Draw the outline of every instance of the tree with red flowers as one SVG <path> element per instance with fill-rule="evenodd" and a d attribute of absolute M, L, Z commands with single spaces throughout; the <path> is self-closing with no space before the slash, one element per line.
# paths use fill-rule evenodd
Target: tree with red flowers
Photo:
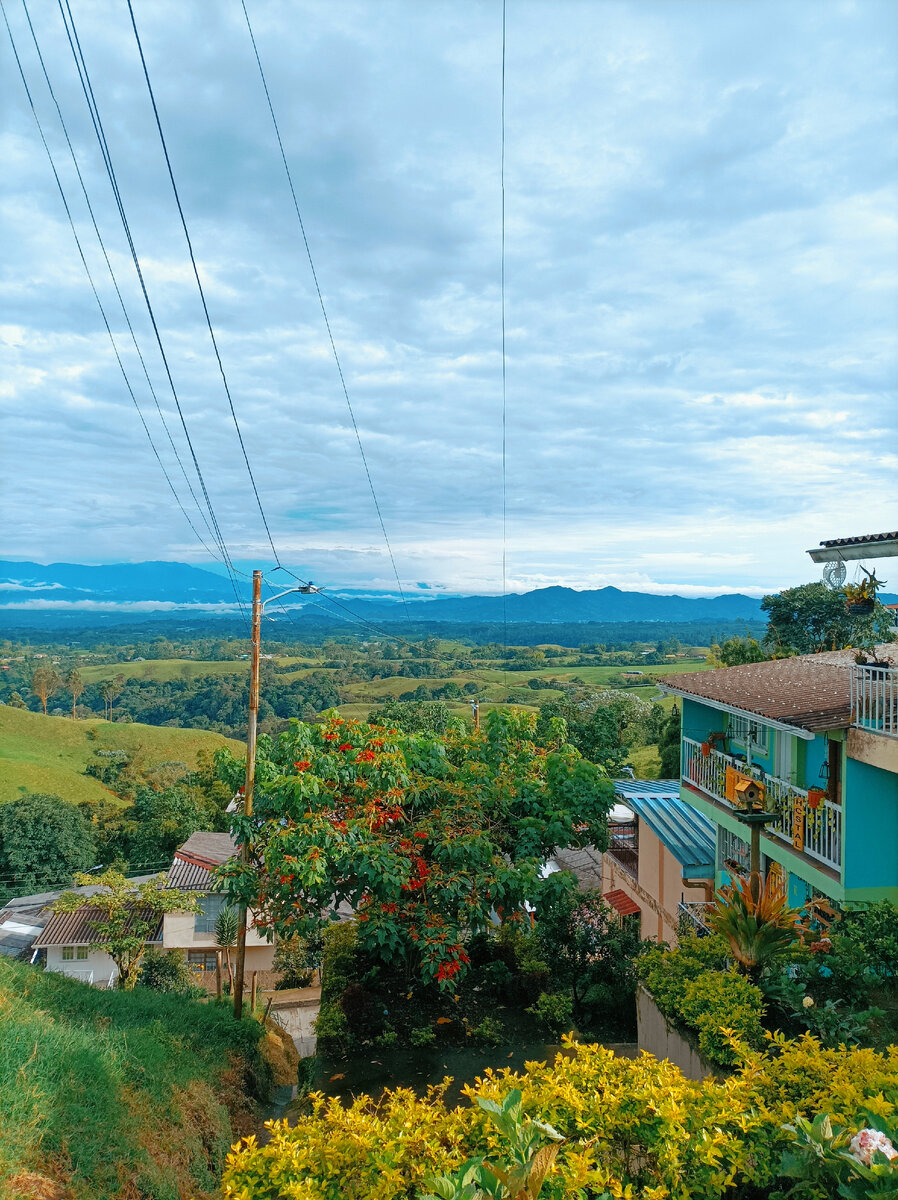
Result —
<path fill-rule="evenodd" d="M 614 789 L 604 772 L 563 741 L 563 721 L 552 730 L 553 746 L 537 744 L 534 715 L 498 710 L 488 713 L 485 730 L 437 737 L 346 721 L 334 713 L 317 726 L 296 721 L 276 739 L 259 738 L 253 816 L 236 815 L 231 833 L 249 851 L 247 864 L 236 858 L 219 869 L 231 901 L 246 903 L 256 915 L 256 925 L 278 937 L 315 934 L 345 904 L 355 912 L 361 944 L 378 959 L 450 991 L 467 968 L 466 938 L 497 920 L 521 915 L 526 900 L 538 906 L 542 895 L 570 885 L 570 878 L 542 878 L 541 868 L 556 847 L 606 846 L 607 817 Z M 233 786 L 242 778 L 243 764 L 226 752 L 219 752 L 219 770 Z"/>

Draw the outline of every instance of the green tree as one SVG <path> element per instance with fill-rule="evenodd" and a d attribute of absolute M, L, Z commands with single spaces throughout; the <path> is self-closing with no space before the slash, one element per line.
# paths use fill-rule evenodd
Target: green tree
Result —
<path fill-rule="evenodd" d="M 73 720 L 76 719 L 76 706 L 78 700 L 85 690 L 85 685 L 79 671 L 73 668 L 67 675 L 65 681 L 65 687 L 72 695 L 72 714 Z"/>
<path fill-rule="evenodd" d="M 47 714 L 48 699 L 60 688 L 62 681 L 58 672 L 54 667 L 46 665 L 40 665 L 32 672 L 31 686 L 32 692 L 40 698 L 43 714 Z"/>
<path fill-rule="evenodd" d="M 249 862 L 236 858 L 218 868 L 233 903 L 244 902 L 257 913 L 256 924 L 281 936 L 314 936 L 340 902 L 355 909 L 362 947 L 395 970 L 405 968 L 409 977 L 451 989 L 467 967 L 466 937 L 491 925 L 497 911 L 510 918 L 570 881 L 541 877 L 541 867 L 556 846 L 607 845 L 607 814 L 613 799 L 613 786 L 602 771 L 565 743 L 550 751 L 537 744 L 535 714 L 493 710 L 477 734 L 451 732 L 443 738 L 348 722 L 333 714 L 319 726 L 296 722 L 275 741 L 260 738 L 253 817 L 236 816 L 231 829 L 239 845 L 247 847 Z M 234 785 L 242 778 L 243 764 L 234 758 L 226 768 Z"/>
<path fill-rule="evenodd" d="M 196 831 L 207 828 L 203 805 L 182 786 L 176 785 L 157 790 L 142 784 L 136 789 L 128 848 L 128 860 L 135 863 L 156 863 L 170 858 L 176 849 Z"/>
<path fill-rule="evenodd" d="M 93 865 L 95 861 L 95 848 L 90 823 L 77 808 L 55 794 L 29 793 L 0 807 L 0 865 L 2 873 L 15 876 L 17 891 L 39 891 L 71 884 L 74 874 Z"/>
<path fill-rule="evenodd" d="M 71 913 L 83 908 L 93 909 L 91 949 L 103 950 L 112 958 L 118 969 L 117 988 L 130 991 L 136 985 L 147 948 L 147 940 L 155 931 L 164 914 L 172 912 L 188 913 L 199 911 L 199 893 L 174 890 L 166 887 L 165 876 L 161 875 L 144 883 L 136 884 L 117 871 L 109 869 L 97 876 L 80 874 L 74 879 L 78 885 L 98 885 L 101 890 L 91 896 L 66 891 L 52 907 L 53 913 Z"/>
<path fill-rule="evenodd" d="M 735 637 L 727 640 L 720 646 L 712 646 L 708 661 L 715 666 L 730 666 L 767 661 L 771 656 L 765 652 L 756 639 L 749 637 Z"/>
<path fill-rule="evenodd" d="M 659 745 L 660 763 L 659 777 L 663 779 L 677 779 L 680 775 L 681 751 L 681 732 L 682 726 L 680 710 L 674 705 L 662 729 Z"/>
<path fill-rule="evenodd" d="M 183 949 L 164 950 L 151 947 L 145 951 L 138 980 L 138 985 L 159 992 L 188 993 L 193 982 Z"/>
<path fill-rule="evenodd" d="M 866 617 L 848 614 L 844 593 L 830 589 L 823 582 L 814 582 L 784 590 L 763 598 L 761 608 L 768 616 L 768 626 L 763 640 L 764 646 L 776 653 L 812 654 L 852 646 L 859 646 L 892 640 L 892 614 L 877 601 L 872 614 Z"/>
<path fill-rule="evenodd" d="M 26 709 L 27 705 L 21 695 L 18 691 L 13 691 L 8 698 L 6 702 L 9 707 L 20 709 Z"/>

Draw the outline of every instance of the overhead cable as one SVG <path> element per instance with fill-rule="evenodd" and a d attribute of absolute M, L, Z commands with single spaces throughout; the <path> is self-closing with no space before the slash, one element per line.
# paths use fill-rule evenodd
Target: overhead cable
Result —
<path fill-rule="evenodd" d="M 280 559 L 272 535 L 249 459 L 243 436 L 237 417 L 230 388 L 212 323 L 203 286 L 200 277 L 187 223 L 174 175 L 171 161 L 137 25 L 131 0 L 126 0 L 138 50 L 171 185 L 188 249 L 193 272 L 199 293 L 206 322 L 234 425 L 237 433 L 246 468 L 269 543 L 276 562 L 280 565 Z"/>
<path fill-rule="evenodd" d="M 385 524 L 355 415 L 342 365 L 335 341 L 301 213 L 296 190 L 286 154 L 271 96 L 245 0 L 241 0 L 242 7 L 285 172 L 317 296 L 345 400 L 380 526 L 407 618 L 411 622 L 411 617 Z"/>
<path fill-rule="evenodd" d="M 214 536 L 208 517 L 200 505 L 180 454 L 173 438 L 151 379 L 101 233 L 64 117 L 49 75 L 27 5 L 26 0 L 22 0 L 22 5 L 47 87 L 54 104 L 71 158 L 100 248 L 137 356 L 158 414 L 193 501 L 210 534 Z M 162 464 L 152 434 L 147 426 L 118 354 L 114 337 L 109 329 L 110 338 L 127 385 L 157 460 Z M 180 499 L 164 467 L 163 471 L 178 505 L 200 543 L 211 557 L 220 559 L 219 555 L 210 549 L 195 528 Z"/>
<path fill-rule="evenodd" d="M 216 542 L 219 547 L 240 610 L 245 620 L 248 614 L 236 583 L 235 572 L 196 453 L 174 380 L 152 303 L 150 299 L 118 184 L 105 133 L 77 30 L 68 0 L 57 0 L 58 5 L 83 92 L 125 233 L 131 256 L 175 405 L 211 521 Z"/>

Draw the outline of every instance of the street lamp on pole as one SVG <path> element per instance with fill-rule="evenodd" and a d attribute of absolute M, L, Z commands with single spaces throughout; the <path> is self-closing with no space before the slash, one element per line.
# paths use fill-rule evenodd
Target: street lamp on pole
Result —
<path fill-rule="evenodd" d="M 260 678 L 261 620 L 266 605 L 294 593 L 310 594 L 319 591 L 310 583 L 294 586 L 264 600 L 261 597 L 262 570 L 253 570 L 253 585 L 251 639 L 251 657 L 246 764 L 243 811 L 246 816 L 252 816 L 256 752 Z M 238 909 L 238 925 L 233 1005 L 235 1019 L 242 1017 L 245 970 L 245 959 L 247 924 L 247 905 L 241 902 Z M 249 861 L 249 845 L 245 843 L 240 854 L 245 863 Z"/>

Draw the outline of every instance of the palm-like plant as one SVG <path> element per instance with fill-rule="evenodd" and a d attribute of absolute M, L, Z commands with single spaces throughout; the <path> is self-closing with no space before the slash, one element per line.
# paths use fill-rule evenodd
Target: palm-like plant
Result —
<path fill-rule="evenodd" d="M 214 935 L 216 945 L 225 952 L 226 962 L 229 982 L 233 994 L 233 977 L 230 956 L 230 948 L 235 944 L 237 939 L 239 919 L 237 910 L 230 906 L 223 909 L 219 914 L 215 922 Z"/>
<path fill-rule="evenodd" d="M 721 888 L 707 917 L 708 926 L 728 940 L 735 961 L 741 970 L 754 981 L 768 964 L 785 953 L 798 937 L 800 913 L 788 905 L 781 881 L 770 876 L 765 879 L 757 872 L 747 876 L 735 876 L 731 885 Z"/>

